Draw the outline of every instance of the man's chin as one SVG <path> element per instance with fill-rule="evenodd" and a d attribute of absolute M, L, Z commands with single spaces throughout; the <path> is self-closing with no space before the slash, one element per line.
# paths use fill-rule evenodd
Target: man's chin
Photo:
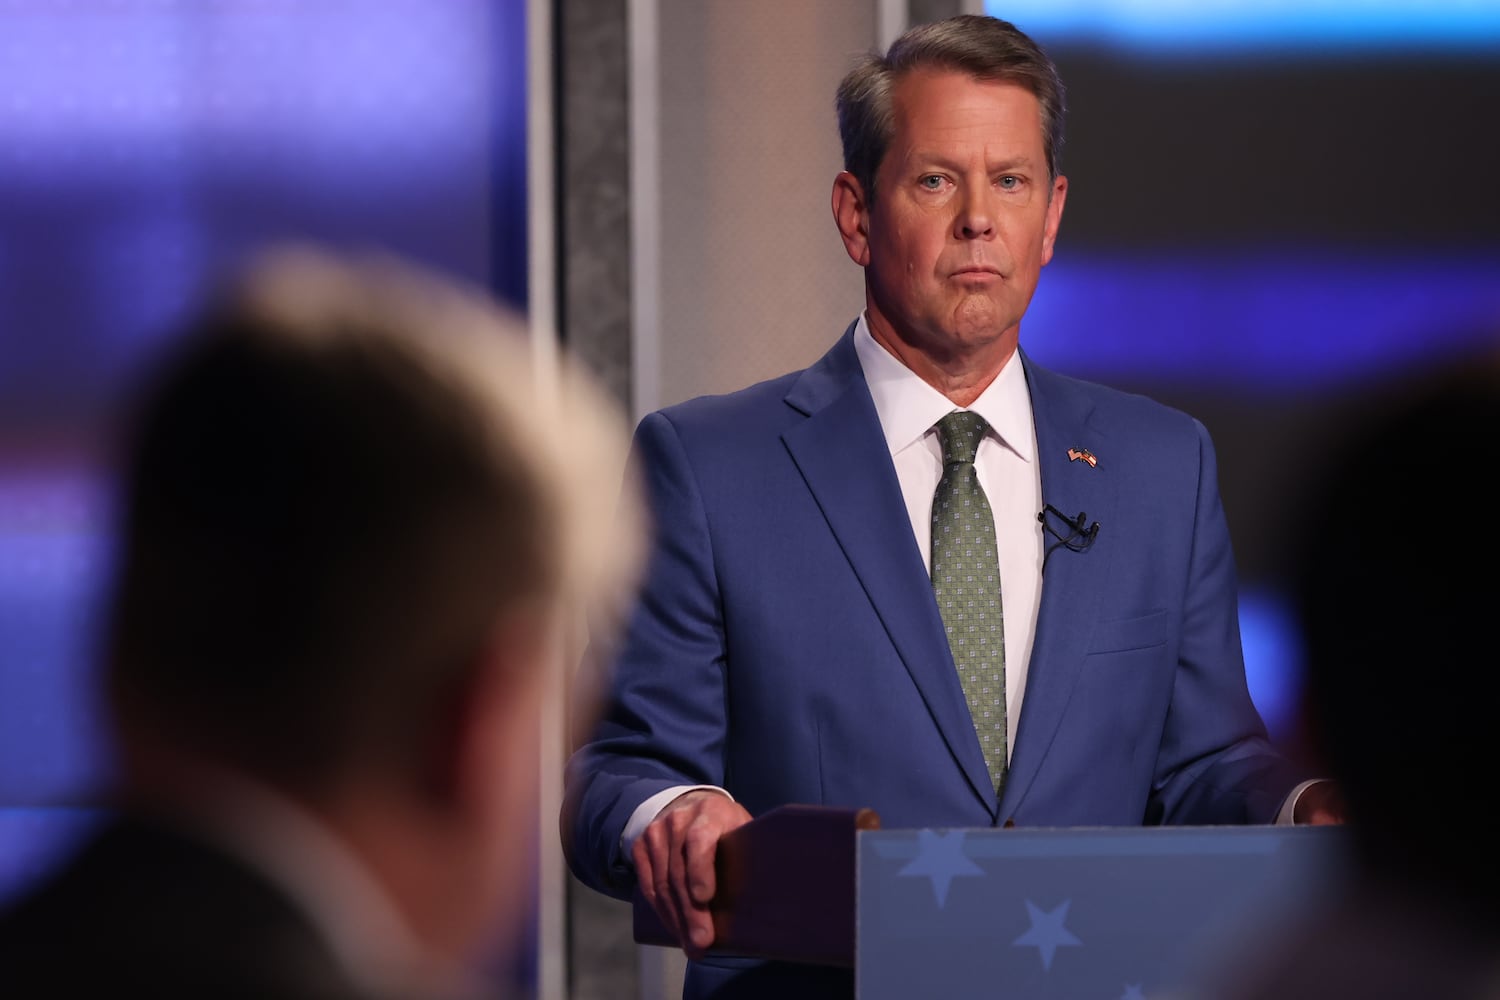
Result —
<path fill-rule="evenodd" d="M 988 301 L 978 302 L 971 300 L 962 303 L 955 309 L 947 328 L 948 338 L 954 350 L 964 352 L 987 349 L 1004 340 L 1018 328 L 1018 322 Z"/>

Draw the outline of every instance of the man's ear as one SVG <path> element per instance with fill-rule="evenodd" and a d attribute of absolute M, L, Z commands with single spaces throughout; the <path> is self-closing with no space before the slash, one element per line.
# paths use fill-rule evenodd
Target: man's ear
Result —
<path fill-rule="evenodd" d="M 1068 190 L 1068 182 L 1066 176 L 1060 175 L 1053 180 L 1049 195 L 1044 226 L 1042 254 L 1042 264 L 1046 265 L 1052 259 Z"/>
<path fill-rule="evenodd" d="M 870 260 L 869 243 L 869 219 L 868 204 L 863 187 L 855 176 L 847 171 L 842 171 L 835 178 L 832 193 L 832 207 L 834 219 L 848 254 L 855 263 L 862 267 L 867 266 Z"/>
<path fill-rule="evenodd" d="M 535 776 L 545 681 L 556 664 L 547 661 L 551 654 L 546 623 L 537 617 L 517 614 L 510 616 L 494 628 L 451 691 L 434 738 L 430 760 L 431 791 L 449 807 L 475 815 L 493 811 L 496 797 L 524 800 Z M 511 807 L 522 806 L 522 801 L 511 801 Z"/>

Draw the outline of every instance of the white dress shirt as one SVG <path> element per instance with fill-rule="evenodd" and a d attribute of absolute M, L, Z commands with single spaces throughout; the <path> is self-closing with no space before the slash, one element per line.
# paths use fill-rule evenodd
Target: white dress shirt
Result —
<path fill-rule="evenodd" d="M 1014 745 L 1039 607 L 1043 550 L 1042 529 L 1037 517 L 1042 501 L 1031 401 L 1022 365 L 1015 355 L 968 408 L 958 407 L 872 339 L 862 314 L 855 327 L 854 344 L 893 461 L 915 538 L 930 573 L 931 510 L 943 469 L 941 441 L 935 424 L 949 413 L 964 408 L 984 418 L 989 427 L 976 451 L 975 468 L 995 519 L 1004 630 L 1008 752 Z"/>

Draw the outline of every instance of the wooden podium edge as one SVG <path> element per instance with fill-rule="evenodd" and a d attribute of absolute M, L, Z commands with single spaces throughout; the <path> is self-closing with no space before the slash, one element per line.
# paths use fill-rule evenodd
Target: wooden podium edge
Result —
<path fill-rule="evenodd" d="M 776 808 L 721 837 L 715 859 L 718 892 L 710 905 L 716 940 L 707 953 L 712 956 L 752 957 L 853 969 L 855 928 L 856 836 L 859 831 L 880 829 L 880 818 L 873 809 L 791 804 Z M 640 944 L 677 948 L 681 946 L 638 889 L 632 899 L 634 940 Z"/>

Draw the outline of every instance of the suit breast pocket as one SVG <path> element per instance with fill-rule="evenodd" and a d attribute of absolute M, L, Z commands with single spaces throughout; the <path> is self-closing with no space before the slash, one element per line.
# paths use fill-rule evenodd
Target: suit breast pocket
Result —
<path fill-rule="evenodd" d="M 1165 610 L 1133 617 L 1100 621 L 1095 626 L 1086 658 L 1068 708 L 1069 721 L 1098 759 L 1117 761 L 1122 769 L 1118 780 L 1124 785 L 1144 788 L 1160 739 L 1173 690 L 1174 662 L 1170 656 L 1169 615 Z M 1096 781 L 1102 777 L 1096 770 L 1090 770 Z"/>
<path fill-rule="evenodd" d="M 1163 610 L 1131 618 L 1100 621 L 1095 625 L 1088 651 L 1090 655 L 1117 653 L 1146 649 L 1167 644 L 1168 635 L 1168 614 Z"/>

